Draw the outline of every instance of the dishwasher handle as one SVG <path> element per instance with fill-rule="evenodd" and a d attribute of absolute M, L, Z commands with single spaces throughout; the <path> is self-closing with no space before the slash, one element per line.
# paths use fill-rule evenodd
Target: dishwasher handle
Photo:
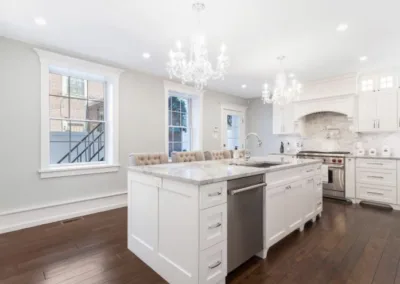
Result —
<path fill-rule="evenodd" d="M 231 190 L 227 193 L 230 195 L 233 195 L 243 192 L 247 191 L 261 187 L 265 187 L 267 185 L 264 181 L 264 183 L 257 184 L 246 187 L 239 189 Z"/>

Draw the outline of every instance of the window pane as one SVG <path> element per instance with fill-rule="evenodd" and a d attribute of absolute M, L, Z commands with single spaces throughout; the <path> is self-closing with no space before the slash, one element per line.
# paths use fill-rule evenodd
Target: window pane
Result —
<path fill-rule="evenodd" d="M 171 110 L 176 112 L 180 112 L 181 109 L 180 100 L 178 97 L 171 96 L 173 97 L 169 97 L 171 98 Z"/>
<path fill-rule="evenodd" d="M 57 74 L 51 73 L 49 73 L 49 95 L 60 96 L 68 96 L 68 77 Z"/>
<path fill-rule="evenodd" d="M 85 91 L 85 81 L 84 79 L 69 77 L 69 88 L 70 96 L 73 97 L 82 98 L 86 98 Z"/>
<path fill-rule="evenodd" d="M 172 125 L 176 126 L 180 126 L 181 125 L 180 118 L 180 113 L 178 112 L 172 112 Z"/>
<path fill-rule="evenodd" d="M 79 99 L 75 99 L 71 98 L 70 101 L 70 118 L 73 120 L 84 120 L 86 119 L 87 109 L 87 100 Z"/>
<path fill-rule="evenodd" d="M 168 110 L 171 110 L 172 108 L 172 99 L 171 95 L 168 99 Z"/>
<path fill-rule="evenodd" d="M 172 142 L 173 142 L 173 128 L 171 127 L 169 127 L 169 141 Z"/>
<path fill-rule="evenodd" d="M 174 151 L 178 151 L 181 152 L 182 150 L 182 143 L 173 143 L 173 147 Z"/>
<path fill-rule="evenodd" d="M 68 118 L 69 114 L 69 102 L 67 97 L 51 96 L 49 96 L 49 115 L 50 117 L 59 118 Z"/>
<path fill-rule="evenodd" d="M 188 125 L 188 114 L 186 113 L 181 113 L 181 126 L 187 127 Z"/>
<path fill-rule="evenodd" d="M 188 100 L 186 99 L 181 99 L 181 112 L 183 113 L 187 113 L 188 111 Z"/>
<path fill-rule="evenodd" d="M 169 157 L 171 157 L 171 153 L 173 152 L 173 143 L 169 143 Z"/>
<path fill-rule="evenodd" d="M 176 142 L 181 142 L 182 140 L 182 129 L 180 128 L 173 128 L 173 141 Z"/>
<path fill-rule="evenodd" d="M 88 104 L 88 114 L 87 119 L 90 120 L 97 120 L 104 121 L 104 102 L 96 101 L 89 101 Z"/>
<path fill-rule="evenodd" d="M 92 100 L 97 100 L 104 101 L 105 86 L 104 82 L 92 81 L 87 81 L 87 86 L 88 98 Z"/>
<path fill-rule="evenodd" d="M 68 156 L 66 158 L 65 155 L 69 152 L 70 140 L 69 138 L 70 134 L 69 129 L 69 125 L 68 121 L 64 120 L 50 120 L 50 164 L 69 163 Z"/>
<path fill-rule="evenodd" d="M 172 121 L 171 120 L 172 116 L 172 112 L 170 111 L 168 111 L 168 125 L 172 125 Z"/>

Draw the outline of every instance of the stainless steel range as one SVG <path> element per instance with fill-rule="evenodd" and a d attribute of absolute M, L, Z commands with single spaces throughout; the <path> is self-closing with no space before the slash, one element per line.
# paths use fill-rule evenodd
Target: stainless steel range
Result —
<path fill-rule="evenodd" d="M 302 151 L 297 154 L 297 158 L 317 159 L 321 159 L 323 162 L 323 164 L 328 166 L 328 176 L 327 180 L 323 184 L 323 196 L 327 197 L 345 200 L 345 157 L 351 152 L 332 152 L 310 151 Z"/>

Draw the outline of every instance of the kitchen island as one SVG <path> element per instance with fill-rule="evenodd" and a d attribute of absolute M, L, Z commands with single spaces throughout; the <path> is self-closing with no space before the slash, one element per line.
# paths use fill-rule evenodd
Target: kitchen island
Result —
<path fill-rule="evenodd" d="M 264 180 L 262 200 L 263 207 L 262 216 L 262 246 L 257 255 L 265 259 L 270 247 L 296 229 L 302 231 L 306 222 L 315 220 L 322 211 L 322 192 L 321 161 L 304 159 L 281 163 L 266 157 L 256 157 L 248 161 L 237 159 L 184 163 L 165 164 L 149 166 L 128 167 L 128 248 L 154 270 L 170 283 L 190 284 L 195 283 L 224 283 L 227 274 L 228 250 L 228 184 L 233 181 L 249 177 L 262 175 Z"/>

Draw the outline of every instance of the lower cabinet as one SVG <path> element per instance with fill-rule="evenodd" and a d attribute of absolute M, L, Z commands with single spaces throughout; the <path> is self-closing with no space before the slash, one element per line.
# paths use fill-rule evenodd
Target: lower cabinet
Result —
<path fill-rule="evenodd" d="M 282 186 L 267 190 L 266 193 L 266 242 L 268 247 L 274 244 L 281 239 L 286 235 L 287 235 L 286 214 L 285 204 L 287 185 Z"/>
<path fill-rule="evenodd" d="M 304 214 L 305 208 L 310 206 L 307 205 L 312 203 L 312 207 L 314 206 L 313 202 L 313 198 L 311 196 L 311 200 L 304 200 L 310 198 L 309 190 L 303 180 L 301 180 L 290 184 L 285 187 L 285 202 L 284 208 L 286 212 L 285 222 L 284 222 L 286 226 L 288 231 L 291 232 L 295 230 L 301 226 L 303 221 Z M 306 209 L 308 211 L 309 208 Z"/>

